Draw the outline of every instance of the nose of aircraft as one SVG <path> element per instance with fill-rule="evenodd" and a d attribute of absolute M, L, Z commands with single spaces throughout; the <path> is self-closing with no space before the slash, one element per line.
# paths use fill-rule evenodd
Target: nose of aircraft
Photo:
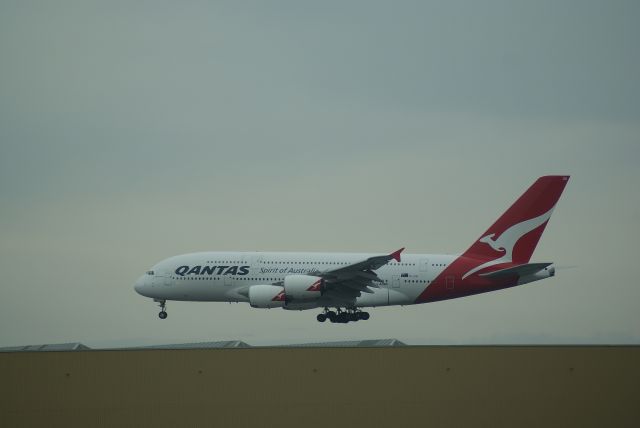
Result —
<path fill-rule="evenodd" d="M 145 276 L 141 276 L 134 284 L 134 289 L 138 294 L 143 295 L 144 295 L 145 285 Z"/>

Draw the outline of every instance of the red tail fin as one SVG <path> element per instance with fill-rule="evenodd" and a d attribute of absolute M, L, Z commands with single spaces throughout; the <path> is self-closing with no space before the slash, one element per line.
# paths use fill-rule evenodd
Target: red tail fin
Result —
<path fill-rule="evenodd" d="M 545 176 L 540 178 L 488 229 L 462 256 L 483 260 L 489 260 L 496 259 L 496 253 L 502 252 L 504 261 L 508 260 L 514 263 L 528 263 L 551 215 L 554 208 L 568 181 L 569 176 Z M 473 274 L 468 271 L 467 275 Z"/>
<path fill-rule="evenodd" d="M 497 290 L 518 285 L 518 276 L 529 269 L 542 266 L 527 265 L 557 202 L 568 181 L 569 176 L 546 176 L 538 179 L 462 256 L 458 257 L 434 278 L 416 300 L 416 303 L 428 302 L 448 299 Z"/>

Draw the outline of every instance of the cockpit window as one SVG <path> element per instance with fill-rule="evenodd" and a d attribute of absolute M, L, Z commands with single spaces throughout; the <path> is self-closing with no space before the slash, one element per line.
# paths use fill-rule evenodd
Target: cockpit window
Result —
<path fill-rule="evenodd" d="M 150 270 L 145 273 L 148 275 L 154 275 L 154 271 L 152 270 Z"/>

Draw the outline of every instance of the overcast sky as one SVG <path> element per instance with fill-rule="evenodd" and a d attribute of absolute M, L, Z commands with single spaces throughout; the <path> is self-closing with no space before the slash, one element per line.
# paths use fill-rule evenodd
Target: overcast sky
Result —
<path fill-rule="evenodd" d="M 1 1 L 0 8 L 0 346 L 80 341 L 92 347 L 242 339 L 251 345 L 394 337 L 412 344 L 575 343 L 640 343 L 640 285 L 636 275 L 640 237 L 640 4 L 636 1 L 194 1 Z M 553 279 L 503 291 L 432 304 L 374 309 L 370 321 L 346 324 L 317 324 L 314 311 L 255 310 L 244 304 L 168 302 L 169 319 L 160 322 L 155 304 L 133 292 L 132 284 L 150 265 L 175 254 L 203 250 L 259 250 L 389 252 L 405 245 L 409 253 L 454 253 L 463 251 L 539 176 L 552 173 L 572 176 L 533 258 L 575 268 L 559 270 Z"/>

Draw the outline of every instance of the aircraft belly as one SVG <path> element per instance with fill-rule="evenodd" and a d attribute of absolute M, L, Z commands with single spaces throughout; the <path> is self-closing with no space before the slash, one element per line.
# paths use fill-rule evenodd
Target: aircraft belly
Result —
<path fill-rule="evenodd" d="M 212 281 L 179 281 L 164 289 L 161 297 L 171 300 L 188 301 L 235 302 L 236 301 L 247 301 L 247 298 L 238 294 L 235 288 L 223 288 L 222 284 L 218 284 Z"/>
<path fill-rule="evenodd" d="M 401 305 L 410 304 L 414 302 L 407 296 L 407 295 L 402 292 L 400 291 L 402 290 L 389 289 L 389 305 Z"/>
<path fill-rule="evenodd" d="M 373 289 L 374 293 L 361 293 L 361 296 L 358 297 L 356 301 L 356 306 L 361 307 L 366 307 L 385 306 L 389 305 L 389 288 L 376 288 L 378 289 Z"/>

